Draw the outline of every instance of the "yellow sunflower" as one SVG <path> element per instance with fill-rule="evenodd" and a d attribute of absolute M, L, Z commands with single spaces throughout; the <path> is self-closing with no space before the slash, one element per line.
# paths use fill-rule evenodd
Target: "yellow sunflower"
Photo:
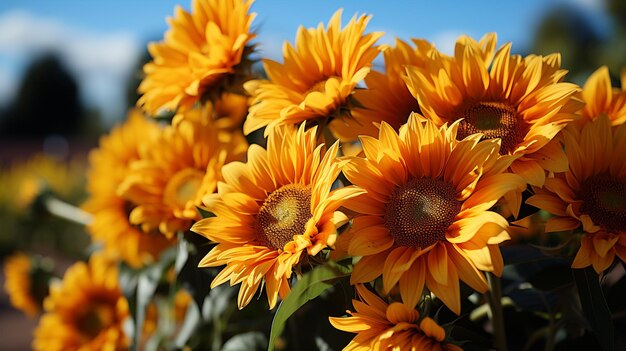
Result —
<path fill-rule="evenodd" d="M 112 257 L 122 260 L 134 267 L 140 267 L 155 261 L 161 252 L 175 243 L 156 232 L 145 233 L 134 225 L 129 222 L 129 214 L 137 205 L 118 195 L 117 190 L 124 179 L 129 173 L 130 164 L 140 158 L 139 151 L 142 144 L 157 137 L 160 132 L 159 126 L 146 118 L 136 109 L 129 113 L 128 120 L 122 125 L 114 128 L 108 135 L 101 138 L 99 148 L 91 152 L 89 159 L 90 165 L 88 176 L 87 188 L 90 195 L 83 208 L 94 215 L 93 220 L 88 229 L 94 240 L 102 242 L 106 253 Z"/>
<path fill-rule="evenodd" d="M 545 56 L 530 55 L 523 58 L 518 55 L 511 55 L 511 44 L 507 43 L 494 53 L 496 45 L 496 34 L 487 34 L 478 42 L 466 36 L 462 36 L 456 41 L 454 57 L 447 57 L 436 52 L 430 55 L 428 64 L 423 66 L 412 66 L 407 68 L 407 84 L 411 92 L 418 100 L 422 113 L 438 125 L 462 119 L 459 125 L 458 137 L 462 138 L 478 132 L 483 133 L 485 139 L 502 138 L 501 155 L 513 155 L 517 158 L 510 167 L 513 172 L 520 175 L 531 185 L 541 186 L 545 180 L 545 171 L 560 172 L 566 169 L 567 161 L 558 143 L 549 141 L 568 123 L 579 117 L 574 113 L 582 107 L 581 101 L 571 97 L 581 90 L 573 83 L 560 82 L 568 71 L 560 69 L 560 56 L 556 54 Z"/>
<path fill-rule="evenodd" d="M 211 118 L 216 127 L 225 131 L 230 132 L 240 131 L 248 111 L 249 102 L 249 98 L 243 95 L 231 93 L 222 93 L 220 97 L 206 104 L 199 108 L 175 115 L 173 119 L 173 124 L 177 124 L 181 120 L 187 118 L 198 118 L 198 115 L 209 114 L 208 118 Z"/>
<path fill-rule="evenodd" d="M 219 182 L 217 194 L 209 196 L 205 199 L 206 206 L 216 217 L 204 219 L 195 224 L 191 230 L 219 244 L 200 262 L 199 267 L 227 266 L 214 278 L 211 286 L 215 287 L 229 280 L 231 285 L 241 283 L 238 299 L 238 305 L 240 309 L 248 304 L 264 279 L 270 308 L 275 306 L 278 294 L 284 299 L 290 291 L 289 282 L 293 269 L 306 255 L 316 255 L 323 249 L 334 244 L 336 236 L 336 228 L 348 221 L 347 217 L 337 210 L 344 201 L 362 192 L 352 187 L 347 187 L 331 190 L 331 186 L 340 173 L 340 164 L 335 159 L 338 149 L 337 142 L 324 153 L 324 146 L 316 143 L 317 126 L 305 131 L 304 122 L 297 131 L 293 127 L 275 128 L 270 132 L 267 150 L 252 144 L 248 151 L 247 163 L 233 162 L 223 167 L 224 182 Z"/>
<path fill-rule="evenodd" d="M 129 309 L 127 301 L 123 296 L 118 285 L 118 274 L 116 266 L 102 256 L 92 256 L 88 263 L 79 262 L 70 267 L 65 274 L 62 282 L 50 287 L 50 295 L 45 301 L 44 305 L 46 313 L 41 319 L 34 334 L 33 349 L 49 351 L 61 350 L 126 350 L 129 346 L 129 341 L 122 329 L 122 322 L 129 317 Z"/>
<path fill-rule="evenodd" d="M 244 131 L 246 135 L 267 125 L 266 136 L 275 126 L 299 124 L 304 121 L 309 121 L 324 125 L 330 122 L 332 131 L 337 132 L 333 125 L 348 117 L 353 104 L 350 99 L 358 83 L 369 73 L 372 62 L 379 50 L 374 44 L 384 34 L 379 32 L 364 34 L 366 26 L 371 17 L 367 16 L 353 17 L 346 27 L 341 29 L 341 10 L 338 10 L 331 19 L 326 30 L 322 23 L 316 28 L 307 29 L 300 27 L 297 34 L 295 47 L 286 42 L 283 47 L 284 59 L 283 64 L 270 60 L 264 60 L 264 68 L 270 80 L 248 82 L 246 88 L 253 97 L 249 113 L 244 125 Z"/>
<path fill-rule="evenodd" d="M 461 351 L 461 347 L 445 342 L 446 331 L 429 317 L 420 318 L 419 312 L 409 305 L 397 302 L 388 304 L 359 283 L 356 287 L 360 300 L 352 300 L 356 312 L 347 311 L 351 317 L 344 318 L 330 317 L 330 323 L 339 330 L 358 334 L 343 350 L 345 351 L 388 350 L 450 351 Z"/>
<path fill-rule="evenodd" d="M 352 112 L 353 119 L 344 119 L 342 123 L 335 123 L 336 132 L 342 140 L 356 140 L 359 135 L 377 136 L 380 122 L 385 121 L 397 130 L 407 121 L 411 113 L 420 111 L 416 98 L 411 95 L 403 78 L 406 74 L 406 65 L 423 66 L 427 61 L 427 55 L 434 50 L 434 46 L 424 40 L 412 39 L 414 46 L 397 38 L 395 47 L 385 47 L 383 51 L 385 66 L 385 72 L 372 71 L 364 79 L 367 89 L 359 89 L 354 94 L 355 99 L 364 107 L 356 107 Z"/>
<path fill-rule="evenodd" d="M 193 221 L 200 219 L 196 206 L 200 206 L 202 197 L 215 191 L 220 175 L 220 170 L 225 162 L 241 159 L 244 155 L 247 145 L 243 136 L 239 138 L 216 128 L 212 121 L 211 104 L 201 108 L 188 111 L 185 116 L 166 128 L 155 138 L 141 148 L 139 159 L 131 163 L 129 173 L 118 189 L 118 194 L 137 205 L 130 213 L 130 223 L 141 226 L 146 233 L 157 229 L 168 238 L 172 238 L 176 232 L 189 229 Z"/>
<path fill-rule="evenodd" d="M 20 213 L 26 210 L 32 203 L 38 195 L 47 190 L 62 198 L 67 199 L 80 192 L 84 179 L 84 160 L 75 160 L 67 163 L 44 154 L 36 154 L 27 160 L 13 164 L 5 169 L 0 169 L 0 205 L 12 212 Z"/>
<path fill-rule="evenodd" d="M 17 253 L 6 258 L 4 264 L 5 290 L 9 297 L 12 306 L 22 311 L 30 317 L 36 316 L 41 310 L 42 301 L 47 291 L 47 280 L 39 282 L 33 280 L 35 271 L 30 258 L 26 255 L 22 253 Z"/>
<path fill-rule="evenodd" d="M 163 42 L 149 44 L 148 49 L 154 60 L 144 66 L 145 78 L 141 83 L 138 90 L 142 95 L 138 102 L 147 112 L 154 115 L 163 110 L 175 111 L 179 109 L 185 111 L 207 95 L 230 89 L 230 85 L 241 85 L 247 78 L 251 63 L 247 56 L 251 50 L 248 43 L 256 36 L 251 31 L 251 25 L 256 14 L 249 11 L 253 1 L 231 0 L 193 0 L 191 14 L 177 6 L 174 17 L 168 20 L 171 27 L 165 34 Z"/>
<path fill-rule="evenodd" d="M 569 127 L 562 131 L 565 151 L 569 161 L 569 167 L 567 171 L 547 179 L 543 189 L 536 189 L 536 194 L 528 199 L 527 203 L 550 212 L 557 217 L 548 220 L 544 231 L 549 232 L 572 230 L 582 227 L 584 234 L 580 248 L 572 264 L 572 268 L 582 268 L 592 265 L 598 274 L 607 269 L 617 256 L 626 263 L 626 159 L 623 154 L 626 149 L 626 123 L 613 129 L 609 117 L 603 113 L 594 120 L 587 123 L 580 129 L 574 126 Z"/>
<path fill-rule="evenodd" d="M 605 114 L 608 116 L 613 126 L 623 124 L 626 120 L 626 69 L 622 73 L 622 85 L 621 89 L 613 88 L 611 82 L 608 67 L 604 66 L 594 72 L 588 79 L 583 88 L 582 96 L 586 104 L 582 111 L 583 121 L 594 120 L 600 115 Z"/>
<path fill-rule="evenodd" d="M 501 173 L 511 165 L 513 157 L 499 155 L 500 139 L 479 141 L 483 136 L 477 133 L 457 142 L 459 122 L 437 128 L 433 122 L 413 113 L 408 123 L 400 128 L 399 135 L 388 123 L 382 122 L 378 139 L 366 136 L 361 137 L 365 158 L 353 158 L 342 170 L 349 181 L 368 192 L 348 201 L 343 205 L 359 214 L 353 220 L 349 235 L 348 254 L 363 257 L 355 266 L 351 278 L 351 284 L 370 282 L 382 274 L 383 289 L 387 293 L 398 284 L 403 302 L 414 307 L 421 298 L 424 284 L 454 312 L 460 314 L 459 278 L 477 291 L 484 292 L 488 287 L 482 271 L 501 273 L 503 263 L 498 244 L 510 238 L 507 232 L 508 222 L 502 216 L 489 210 L 508 191 L 521 191 L 526 185 L 522 177 L 509 173 Z"/>

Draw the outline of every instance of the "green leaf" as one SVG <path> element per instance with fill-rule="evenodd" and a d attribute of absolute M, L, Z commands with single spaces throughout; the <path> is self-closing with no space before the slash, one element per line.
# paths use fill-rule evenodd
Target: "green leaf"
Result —
<path fill-rule="evenodd" d="M 610 311 L 607 304 L 600 285 L 598 276 L 592 266 L 582 269 L 572 269 L 574 277 L 577 286 L 584 314 L 589 322 L 591 327 L 604 351 L 615 351 L 615 345 L 614 328 Z"/>
<path fill-rule="evenodd" d="M 196 209 L 198 213 L 203 219 L 213 217 L 215 217 L 215 214 L 205 209 L 196 206 Z"/>
<path fill-rule="evenodd" d="M 192 301 L 189 305 L 186 312 L 185 317 L 183 324 L 180 329 L 174 343 L 177 349 L 182 349 L 185 345 L 201 321 L 199 308 L 196 303 Z"/>
<path fill-rule="evenodd" d="M 259 350 L 263 350 L 267 342 L 267 338 L 263 333 L 259 332 L 249 332 L 241 334 L 235 335 L 226 342 L 221 349 L 221 351 L 244 351 Z"/>
<path fill-rule="evenodd" d="M 284 330 L 287 319 L 296 311 L 307 302 L 317 297 L 336 283 L 343 277 L 347 276 L 351 273 L 351 268 L 339 265 L 333 262 L 329 262 L 324 265 L 318 267 L 303 275 L 301 279 L 296 283 L 287 297 L 279 306 L 273 319 L 268 347 L 268 351 L 273 351 L 276 339 L 281 335 Z"/>

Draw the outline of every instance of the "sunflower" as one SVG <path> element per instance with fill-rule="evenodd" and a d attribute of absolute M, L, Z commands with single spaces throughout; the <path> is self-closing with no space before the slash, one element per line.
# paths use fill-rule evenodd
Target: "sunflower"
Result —
<path fill-rule="evenodd" d="M 626 123 L 613 129 L 608 115 L 603 113 L 594 120 L 587 123 L 581 128 L 574 126 L 566 128 L 563 132 L 564 147 L 569 161 L 569 167 L 567 171 L 547 179 L 543 189 L 536 189 L 536 194 L 528 199 L 527 203 L 552 213 L 556 217 L 548 220 L 545 228 L 546 232 L 566 231 L 581 228 L 584 233 L 579 250 L 572 264 L 572 268 L 582 268 L 592 265 L 596 272 L 600 273 L 608 268 L 617 256 L 626 263 L 626 160 L 623 155 L 626 148 Z"/>
<path fill-rule="evenodd" d="M 479 141 L 483 136 L 477 133 L 457 142 L 459 122 L 437 128 L 433 122 L 413 113 L 406 125 L 400 128 L 399 135 L 388 123 L 382 122 L 378 139 L 366 136 L 360 137 L 366 158 L 354 158 L 342 169 L 347 179 L 367 192 L 348 201 L 343 205 L 359 214 L 353 220 L 349 235 L 348 254 L 363 257 L 355 266 L 351 278 L 351 284 L 370 282 L 382 274 L 383 289 L 387 293 L 398 284 L 403 301 L 413 307 L 420 301 L 424 284 L 455 313 L 460 313 L 459 278 L 477 291 L 484 292 L 488 287 L 482 270 L 500 275 L 503 261 L 497 245 L 510 237 L 507 232 L 508 223 L 502 216 L 489 210 L 506 192 L 523 190 L 526 184 L 522 178 L 514 174 L 502 172 L 512 163 L 513 157 L 499 155 L 500 139 Z"/>
<path fill-rule="evenodd" d="M 122 329 L 122 322 L 129 317 L 129 309 L 127 301 L 123 296 L 118 285 L 118 273 L 115 265 L 102 256 L 92 256 L 88 263 L 79 262 L 70 267 L 66 272 L 62 282 L 51 286 L 50 295 L 44 302 L 46 314 L 42 317 L 34 334 L 33 349 L 50 351 L 61 350 L 128 350 L 129 342 Z"/>
<path fill-rule="evenodd" d="M 608 68 L 604 66 L 596 70 L 588 79 L 583 88 L 582 96 L 586 104 L 582 112 L 583 117 L 582 121 L 593 120 L 604 113 L 608 116 L 613 126 L 623 124 L 626 120 L 626 69 L 622 73 L 622 89 L 613 88 L 612 86 Z"/>
<path fill-rule="evenodd" d="M 370 350 L 406 350 L 435 351 L 458 351 L 463 350 L 455 344 L 445 343 L 446 331 L 429 317 L 420 318 L 419 312 L 409 305 L 397 302 L 388 304 L 359 283 L 356 287 L 360 300 L 352 300 L 356 312 L 347 311 L 351 316 L 346 318 L 329 317 L 330 323 L 339 330 L 358 334 L 343 350 L 365 351 Z"/>
<path fill-rule="evenodd" d="M 309 121 L 324 125 L 330 123 L 331 131 L 336 132 L 334 125 L 349 117 L 349 112 L 353 104 L 351 97 L 357 85 L 369 72 L 372 62 L 379 50 L 374 44 L 384 34 L 379 32 L 364 34 L 365 28 L 371 17 L 367 16 L 353 17 L 345 28 L 341 29 L 341 10 L 337 10 L 325 30 L 322 23 L 316 28 L 307 29 L 300 27 L 297 34 L 295 47 L 286 42 L 283 47 L 284 59 L 283 64 L 270 60 L 264 60 L 264 68 L 270 80 L 248 82 L 246 88 L 253 97 L 251 107 L 244 125 L 244 131 L 246 135 L 267 125 L 266 136 L 275 126 L 299 124 L 304 121 Z"/>
<path fill-rule="evenodd" d="M 352 112 L 353 119 L 344 119 L 342 123 L 335 123 L 336 132 L 342 140 L 356 140 L 359 135 L 367 135 L 374 136 L 378 135 L 378 127 L 381 121 L 385 121 L 397 130 L 407 121 L 411 113 L 420 111 L 416 98 L 411 95 L 403 78 L 406 74 L 406 65 L 423 66 L 427 61 L 427 55 L 434 50 L 434 46 L 424 40 L 412 39 L 414 46 L 397 38 L 395 47 L 385 47 L 383 51 L 385 66 L 385 72 L 372 71 L 364 79 L 367 89 L 355 90 L 354 97 L 363 106 L 355 108 Z"/>
<path fill-rule="evenodd" d="M 190 117 L 194 119 L 199 118 L 198 115 L 209 114 L 215 125 L 219 129 L 232 133 L 236 131 L 240 131 L 248 111 L 249 103 L 249 98 L 243 95 L 231 93 L 224 93 L 212 102 L 208 102 L 202 107 L 182 113 L 176 114 L 173 119 L 173 124 L 177 124 L 181 120 Z"/>
<path fill-rule="evenodd" d="M 334 160 L 338 150 L 337 142 L 324 153 L 324 145 L 317 145 L 316 126 L 306 131 L 304 122 L 297 131 L 294 127 L 274 128 L 269 135 L 267 150 L 253 144 L 248 151 L 247 163 L 233 162 L 223 167 L 224 182 L 219 182 L 217 194 L 205 198 L 206 207 L 216 216 L 201 220 L 192 227 L 192 231 L 218 243 L 200 263 L 200 267 L 226 266 L 214 279 L 211 286 L 215 287 L 229 280 L 231 285 L 241 283 L 238 299 L 239 309 L 245 307 L 251 300 L 264 278 L 270 309 L 276 305 L 278 295 L 285 299 L 290 290 L 288 280 L 291 276 L 294 266 L 298 265 L 306 254 L 314 256 L 335 241 L 337 228 L 349 219 L 341 212 L 337 211 L 344 201 L 362 192 L 352 187 L 347 187 L 331 190 L 331 186 L 340 173 L 340 163 Z"/>
<path fill-rule="evenodd" d="M 109 135 L 101 138 L 99 148 L 91 152 L 89 159 L 90 165 L 88 176 L 87 188 L 90 195 L 83 208 L 94 215 L 93 220 L 88 229 L 94 240 L 103 242 L 105 252 L 112 257 L 118 258 L 137 268 L 155 261 L 161 252 L 175 243 L 156 232 L 145 233 L 134 225 L 129 222 L 129 213 L 136 207 L 136 203 L 127 200 L 116 193 L 117 189 L 130 171 L 129 167 L 132 162 L 138 160 L 140 156 L 139 151 L 142 144 L 157 137 L 160 132 L 159 126 L 146 118 L 137 110 L 133 110 L 129 113 L 128 120 L 122 125 L 114 128 Z"/>
<path fill-rule="evenodd" d="M 157 230 L 169 238 L 173 238 L 175 232 L 189 229 L 193 221 L 200 219 L 196 206 L 200 206 L 202 197 L 216 190 L 217 182 L 220 178 L 220 169 L 225 162 L 240 159 L 244 156 L 247 145 L 243 137 L 232 136 L 215 127 L 212 121 L 212 109 L 209 104 L 201 108 L 188 111 L 185 116 L 166 128 L 140 150 L 140 158 L 131 164 L 129 173 L 118 189 L 118 194 L 136 204 L 130 213 L 130 222 L 141 227 L 146 232 Z"/>
<path fill-rule="evenodd" d="M 40 313 L 43 300 L 47 294 L 47 288 L 50 275 L 48 271 L 34 265 L 30 257 L 22 253 L 16 253 L 6 258 L 4 263 L 5 289 L 9 297 L 12 306 L 22 311 L 30 317 L 34 317 Z"/>
<path fill-rule="evenodd" d="M 150 44 L 148 48 L 153 60 L 144 66 L 145 77 L 138 89 L 142 95 L 138 102 L 147 112 L 154 115 L 163 110 L 175 111 L 178 109 L 182 111 L 188 110 L 198 101 L 209 95 L 231 89 L 248 79 L 251 62 L 247 56 L 252 51 L 248 43 L 256 36 L 251 31 L 251 25 L 256 14 L 248 13 L 253 1 L 229 0 L 193 0 L 191 14 L 177 6 L 174 17 L 169 19 L 170 28 L 165 34 L 163 42 Z"/>
<path fill-rule="evenodd" d="M 500 153 L 504 155 L 513 155 L 517 158 L 510 167 L 513 172 L 520 175 L 531 185 L 541 186 L 545 180 L 545 171 L 560 172 L 566 169 L 567 161 L 558 143 L 549 141 L 570 122 L 578 118 L 575 112 L 582 107 L 582 102 L 572 96 L 581 90 L 574 84 L 561 81 L 567 71 L 560 69 L 560 56 L 556 54 L 545 56 L 530 55 L 523 58 L 518 55 L 511 55 L 511 44 L 507 43 L 495 52 L 496 34 L 487 34 L 478 42 L 466 36 L 457 39 L 454 57 L 447 57 L 436 52 L 430 55 L 427 65 L 407 67 L 407 84 L 411 92 L 418 100 L 422 114 L 439 125 L 461 119 L 458 134 L 459 139 L 478 132 L 484 134 L 484 139 L 501 138 L 502 142 Z"/>
<path fill-rule="evenodd" d="M 22 213 L 30 206 L 37 197 L 47 190 L 64 199 L 71 198 L 79 193 L 84 180 L 83 175 L 84 161 L 76 160 L 69 162 L 65 162 L 43 154 L 36 154 L 27 160 L 16 163 L 5 169 L 0 169 L 0 189 L 0 207 L 4 207 L 11 212 Z"/>

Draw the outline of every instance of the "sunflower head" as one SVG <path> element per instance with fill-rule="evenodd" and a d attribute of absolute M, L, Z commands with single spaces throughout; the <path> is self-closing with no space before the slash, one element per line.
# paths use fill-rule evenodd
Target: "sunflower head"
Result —
<path fill-rule="evenodd" d="M 306 131 L 304 123 L 297 130 L 291 126 L 273 129 L 269 135 L 267 150 L 253 144 L 248 151 L 247 163 L 233 162 L 222 168 L 224 180 L 218 184 L 218 193 L 205 198 L 204 202 L 208 210 L 214 213 L 215 217 L 203 219 L 195 224 L 192 230 L 218 243 L 200 263 L 200 267 L 227 266 L 213 279 L 212 288 L 229 280 L 231 285 L 242 283 L 237 301 L 240 309 L 248 304 L 261 284 L 265 283 L 270 308 L 274 307 L 279 295 L 284 299 L 290 290 L 289 281 L 295 267 L 305 255 L 316 255 L 323 249 L 334 244 L 338 227 L 347 222 L 347 217 L 338 209 L 344 201 L 360 193 L 356 188 L 348 187 L 331 190 L 332 185 L 340 173 L 340 164 L 335 159 L 338 149 L 338 142 L 326 151 L 324 145 L 317 145 L 316 126 Z"/>
<path fill-rule="evenodd" d="M 407 66 L 407 85 L 419 103 L 422 113 L 438 125 L 460 120 L 457 136 L 461 139 L 476 133 L 481 133 L 485 139 L 500 138 L 502 144 L 500 150 L 501 155 L 513 155 L 517 158 L 510 167 L 513 172 L 522 176 L 529 184 L 541 186 L 545 180 L 546 171 L 557 172 L 566 169 L 567 161 L 558 145 L 550 143 L 554 136 L 570 122 L 579 117 L 574 113 L 582 107 L 582 102 L 573 96 L 580 90 L 575 84 L 561 82 L 567 71 L 560 69 L 560 56 L 555 54 L 546 56 L 531 55 L 524 57 L 512 55 L 510 42 L 496 50 L 496 34 L 487 34 L 478 42 L 466 36 L 460 37 L 456 43 L 454 56 L 449 57 L 437 52 L 431 53 L 425 66 Z"/>
<path fill-rule="evenodd" d="M 44 302 L 45 313 L 41 319 L 34 335 L 33 349 L 50 351 L 76 349 L 86 350 L 123 349 L 129 347 L 129 341 L 122 329 L 122 323 L 129 315 L 128 303 L 122 294 L 117 282 L 118 274 L 115 264 L 109 261 L 103 256 L 92 256 L 88 263 L 80 262 L 73 265 L 66 271 L 62 282 L 51 286 L 50 295 Z"/>
<path fill-rule="evenodd" d="M 488 288 L 482 270 L 501 274 L 502 258 L 497 245 L 510 237 L 507 233 L 508 223 L 502 216 L 489 210 L 506 192 L 523 190 L 526 184 L 520 176 L 503 172 L 515 158 L 499 155 L 500 139 L 480 141 L 482 134 L 471 135 L 459 141 L 457 136 L 460 122 L 438 127 L 430 120 L 424 120 L 415 114 L 397 132 L 388 124 L 382 122 L 378 138 L 361 136 L 365 158 L 353 157 L 343 170 L 348 180 L 367 192 L 346 202 L 344 206 L 357 213 L 349 232 L 348 254 L 363 257 L 355 266 L 351 279 L 352 284 L 370 282 L 382 274 L 384 292 L 390 292 L 398 283 L 403 302 L 415 306 L 421 298 L 424 284 L 453 311 L 460 314 L 459 279 L 478 291 L 484 291 Z"/>
<path fill-rule="evenodd" d="M 160 130 L 159 126 L 154 122 L 149 120 L 136 110 L 129 112 L 128 120 L 122 125 L 114 128 L 108 135 L 101 138 L 99 147 L 90 154 L 89 161 L 90 167 L 88 173 L 87 186 L 89 197 L 82 207 L 93 215 L 93 221 L 88 227 L 89 232 L 94 240 L 104 244 L 104 250 L 108 255 L 124 261 L 134 267 L 139 267 L 157 260 L 160 253 L 174 244 L 174 240 L 170 240 L 155 232 L 146 233 L 129 222 L 129 214 L 136 208 L 137 204 L 120 196 L 116 191 L 130 171 L 130 164 L 140 158 L 140 150 L 143 144 L 159 136 Z"/>
<path fill-rule="evenodd" d="M 201 199 L 206 195 L 214 192 L 220 177 L 220 170 L 224 163 L 242 158 L 247 145 L 244 138 L 216 128 L 212 120 L 213 112 L 211 105 L 206 105 L 202 108 L 188 111 L 184 116 L 175 120 L 173 125 L 161 130 L 160 134 L 144 145 L 140 151 L 140 157 L 130 165 L 130 171 L 117 190 L 119 195 L 137 205 L 130 212 L 130 223 L 141 226 L 145 232 L 158 230 L 169 238 L 173 237 L 175 232 L 189 229 L 193 221 L 200 219 L 196 206 L 201 205 Z"/>
<path fill-rule="evenodd" d="M 621 89 L 612 87 L 611 78 L 609 72 L 608 67 L 602 66 L 595 71 L 588 79 L 583 88 L 582 97 L 586 104 L 582 112 L 583 117 L 582 121 L 594 120 L 599 116 L 604 114 L 608 116 L 613 126 L 617 126 L 626 122 L 626 69 L 622 73 L 622 85 Z"/>
<path fill-rule="evenodd" d="M 297 34 L 295 47 L 288 43 L 283 47 L 284 59 L 283 64 L 268 60 L 263 61 L 269 81 L 255 81 L 247 83 L 246 88 L 254 98 L 244 126 L 244 133 L 248 134 L 267 125 L 266 135 L 276 126 L 300 124 L 305 121 L 316 124 L 325 125 L 330 124 L 331 131 L 335 131 L 334 124 L 346 118 L 351 118 L 349 112 L 354 105 L 353 94 L 358 83 L 369 73 L 372 62 L 378 53 L 378 47 L 373 45 L 384 34 L 377 32 L 365 34 L 366 26 L 371 16 L 354 16 L 345 27 L 341 29 L 341 9 L 334 14 L 326 28 L 321 24 L 316 28 L 307 29 L 300 27 Z"/>
<path fill-rule="evenodd" d="M 388 350 L 411 349 L 429 351 L 461 351 L 461 348 L 446 341 L 446 331 L 429 317 L 420 317 L 419 313 L 413 306 L 398 302 L 388 304 L 361 284 L 357 284 L 356 288 L 359 299 L 352 302 L 356 311 L 347 311 L 350 316 L 345 318 L 329 317 L 330 323 L 339 330 L 358 334 L 343 350 Z"/>
<path fill-rule="evenodd" d="M 573 268 L 581 268 L 592 265 L 598 274 L 607 269 L 617 256 L 626 263 L 626 160 L 623 156 L 626 149 L 626 123 L 615 127 L 611 126 L 611 120 L 606 113 L 599 116 L 581 126 L 571 125 L 562 132 L 564 146 L 569 162 L 568 170 L 546 180 L 545 187 L 535 189 L 535 195 L 528 199 L 527 203 L 556 215 L 546 223 L 545 232 L 551 232 L 572 230 L 581 228 L 584 233 L 579 250 L 572 265 Z"/>
<path fill-rule="evenodd" d="M 406 122 L 412 112 L 420 112 L 419 105 L 416 98 L 412 96 L 403 78 L 406 74 L 406 66 L 422 66 L 426 64 L 428 55 L 434 50 L 434 46 L 426 41 L 419 39 L 413 39 L 411 44 L 396 38 L 396 43 L 394 47 L 384 46 L 383 51 L 385 66 L 385 72 L 372 71 L 364 79 L 367 89 L 357 89 L 354 94 L 354 98 L 361 105 L 352 110 L 352 118 L 347 118 L 334 123 L 335 132 L 344 141 L 357 139 L 358 135 L 364 135 L 377 136 L 379 124 L 383 121 L 389 124 L 397 130 Z"/>
<path fill-rule="evenodd" d="M 165 33 L 164 40 L 159 43 L 151 43 L 148 48 L 153 60 L 144 66 L 145 77 L 138 89 L 142 95 L 138 102 L 148 113 L 155 115 L 164 110 L 175 111 L 179 109 L 184 112 L 190 108 L 197 102 L 211 96 L 218 96 L 223 90 L 231 90 L 250 78 L 251 61 L 248 57 L 252 50 L 248 43 L 256 36 L 250 29 L 256 13 L 249 13 L 253 0 L 193 0 L 191 13 L 179 7 L 175 9 L 174 17 L 169 19 L 170 29 Z"/>
<path fill-rule="evenodd" d="M 24 312 L 30 317 L 34 317 L 41 312 L 43 300 L 48 295 L 48 285 L 51 277 L 50 266 L 47 262 L 41 260 L 37 260 L 22 253 L 17 253 L 6 258 L 4 264 L 5 290 L 9 297 L 12 306 Z"/>

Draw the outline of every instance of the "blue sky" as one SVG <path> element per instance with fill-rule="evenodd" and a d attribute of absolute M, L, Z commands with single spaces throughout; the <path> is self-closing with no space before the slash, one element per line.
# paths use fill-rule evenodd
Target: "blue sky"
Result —
<path fill-rule="evenodd" d="M 103 109 L 108 120 L 120 120 L 123 114 L 123 92 L 126 76 L 131 73 L 133 66 L 147 41 L 160 39 L 167 27 L 164 19 L 173 13 L 174 6 L 178 4 L 189 9 L 190 0 L 119 0 L 97 1 L 62 0 L 2 0 L 0 4 L 0 105 L 9 101 L 25 67 L 35 55 L 46 50 L 57 50 L 78 78 L 86 103 Z M 602 0 L 536 0 L 514 1 L 480 0 L 410 1 L 388 0 L 315 1 L 257 0 L 252 9 L 259 14 L 255 22 L 259 33 L 258 40 L 264 56 L 280 60 L 280 49 L 284 40 L 293 41 L 298 25 L 310 27 L 327 21 L 338 8 L 344 8 L 344 22 L 355 13 L 366 13 L 374 15 L 368 30 L 384 31 L 389 34 L 382 41 L 390 43 L 395 35 L 407 39 L 411 37 L 427 38 L 444 51 L 451 50 L 455 38 L 462 33 L 477 37 L 491 30 L 498 33 L 499 43 L 511 41 L 515 51 L 522 51 L 528 47 L 537 23 L 549 8 L 565 3 L 582 9 L 602 30 L 607 21 L 603 16 Z"/>

